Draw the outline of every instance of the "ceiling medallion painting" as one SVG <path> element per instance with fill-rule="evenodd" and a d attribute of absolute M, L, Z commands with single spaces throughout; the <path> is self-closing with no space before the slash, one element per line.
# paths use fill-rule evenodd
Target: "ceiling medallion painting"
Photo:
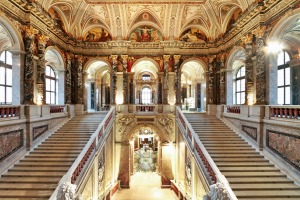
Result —
<path fill-rule="evenodd" d="M 162 41 L 162 35 L 157 29 L 147 26 L 142 26 L 133 30 L 131 34 L 130 35 L 129 40 L 133 41 L 134 42 L 155 42 Z"/>
<path fill-rule="evenodd" d="M 111 35 L 106 30 L 102 28 L 94 28 L 90 30 L 85 34 L 84 39 L 84 41 L 91 42 L 104 42 L 111 41 L 112 39 Z"/>
<path fill-rule="evenodd" d="M 196 28 L 190 28 L 188 29 L 182 33 L 181 37 L 180 35 L 180 40 L 186 42 L 198 42 L 205 43 L 207 42 L 207 38 L 203 31 L 200 30 Z"/>

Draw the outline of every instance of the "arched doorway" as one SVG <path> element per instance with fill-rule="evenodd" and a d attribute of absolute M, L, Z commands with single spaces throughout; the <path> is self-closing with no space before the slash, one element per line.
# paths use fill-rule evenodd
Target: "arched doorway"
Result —
<path fill-rule="evenodd" d="M 181 100 L 182 108 L 183 110 L 196 111 L 205 111 L 206 109 L 206 88 L 205 71 L 205 67 L 199 61 L 195 60 L 191 60 L 183 64 L 181 68 Z"/>
<path fill-rule="evenodd" d="M 158 77 L 158 68 L 157 63 L 153 60 L 146 59 L 137 60 L 135 64 L 132 68 L 131 72 L 133 72 L 133 86 L 132 90 L 136 105 L 137 104 L 155 104 L 159 103 L 160 92 Z"/>
<path fill-rule="evenodd" d="M 86 100 L 85 104 L 88 111 L 100 111 L 107 110 L 109 109 L 110 101 L 110 86 L 111 80 L 110 76 L 111 72 L 108 63 L 99 60 L 95 60 L 87 64 L 86 71 L 85 87 L 86 95 Z"/>

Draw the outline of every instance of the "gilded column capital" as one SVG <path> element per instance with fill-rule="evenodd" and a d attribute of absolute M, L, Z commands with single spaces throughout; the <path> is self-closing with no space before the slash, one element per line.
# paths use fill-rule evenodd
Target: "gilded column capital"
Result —
<path fill-rule="evenodd" d="M 81 55 L 75 55 L 75 57 L 78 61 L 82 62 L 83 60 L 83 56 Z"/>
<path fill-rule="evenodd" d="M 123 62 L 127 62 L 128 59 L 128 55 L 121 55 L 121 59 L 122 57 Z"/>
<path fill-rule="evenodd" d="M 38 30 L 34 28 L 31 26 L 26 26 L 24 27 L 25 35 L 26 37 L 32 39 L 34 38 L 37 33 L 38 35 Z"/>
<path fill-rule="evenodd" d="M 181 57 L 181 55 L 174 55 L 174 58 L 175 62 L 178 62 Z"/>
<path fill-rule="evenodd" d="M 112 55 L 109 57 L 113 60 L 111 61 L 116 61 L 118 57 L 118 55 Z"/>
<path fill-rule="evenodd" d="M 248 34 L 244 36 L 241 38 L 241 40 L 245 45 L 250 44 L 251 44 L 253 39 L 253 35 L 252 34 Z"/>
<path fill-rule="evenodd" d="M 258 38 L 262 38 L 266 33 L 267 27 L 265 26 L 259 26 L 254 30 L 251 32 L 256 35 Z"/>
<path fill-rule="evenodd" d="M 39 44 L 43 45 L 44 47 L 49 39 L 49 37 L 44 35 L 45 34 L 43 34 L 39 36 L 38 39 Z"/>
<path fill-rule="evenodd" d="M 163 58 L 165 62 L 168 61 L 169 61 L 170 57 L 170 55 L 163 55 Z"/>

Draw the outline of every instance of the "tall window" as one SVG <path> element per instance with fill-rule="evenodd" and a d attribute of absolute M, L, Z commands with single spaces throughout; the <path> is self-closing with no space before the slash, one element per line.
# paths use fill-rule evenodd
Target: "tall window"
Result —
<path fill-rule="evenodd" d="M 12 102 L 12 55 L 10 52 L 6 51 L 5 51 L 1 54 L 0 59 L 0 104 L 11 104 Z"/>
<path fill-rule="evenodd" d="M 56 76 L 52 67 L 48 66 L 46 66 L 45 76 L 46 86 L 46 103 L 49 104 L 56 104 Z"/>
<path fill-rule="evenodd" d="M 278 55 L 278 61 L 277 59 L 278 69 L 277 79 L 278 81 L 278 104 L 282 105 L 283 104 L 290 104 L 290 69 L 288 64 L 286 63 L 291 60 L 287 52 L 285 51 L 281 51 Z"/>
<path fill-rule="evenodd" d="M 245 66 L 241 66 L 236 75 L 235 84 L 235 90 L 236 88 L 235 95 L 235 100 L 236 104 L 244 104 L 245 102 Z"/>
<path fill-rule="evenodd" d="M 148 87 L 144 87 L 142 90 L 142 104 L 150 104 L 151 102 L 151 89 Z"/>

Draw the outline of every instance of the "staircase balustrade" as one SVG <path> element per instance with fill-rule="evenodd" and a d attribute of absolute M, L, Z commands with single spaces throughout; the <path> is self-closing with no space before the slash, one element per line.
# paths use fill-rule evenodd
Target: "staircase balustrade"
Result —
<path fill-rule="evenodd" d="M 139 112 L 154 112 L 155 110 L 155 105 L 137 105 L 136 107 L 136 111 Z"/>
<path fill-rule="evenodd" d="M 106 139 L 109 135 L 115 118 L 115 108 L 113 105 L 110 110 L 106 116 L 99 125 L 95 132 L 92 135 L 90 139 L 73 164 L 68 171 L 59 182 L 58 186 L 52 195 L 49 199 L 52 200 L 56 200 L 56 197 L 58 193 L 60 187 L 65 183 L 70 183 L 76 185 L 77 185 L 82 181 L 84 173 L 89 167 L 92 163 L 93 158 L 96 151 L 104 146 L 104 143 Z"/>
<path fill-rule="evenodd" d="M 206 177 L 208 185 L 212 185 L 218 183 L 222 183 L 228 193 L 230 199 L 233 200 L 237 200 L 237 198 L 230 187 L 226 178 L 222 175 L 220 171 L 212 159 L 197 135 L 188 121 L 185 117 L 180 108 L 181 107 L 177 107 L 176 110 L 176 117 L 179 127 L 180 130 L 183 136 L 187 142 L 188 146 L 191 150 L 191 151 L 195 153 L 195 160 L 199 168 L 202 168 L 202 172 L 203 171 L 207 173 L 208 177 Z"/>

